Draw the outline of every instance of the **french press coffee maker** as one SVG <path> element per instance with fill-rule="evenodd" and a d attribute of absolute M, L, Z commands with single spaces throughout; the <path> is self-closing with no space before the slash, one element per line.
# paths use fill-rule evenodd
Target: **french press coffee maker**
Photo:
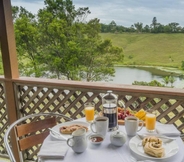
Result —
<path fill-rule="evenodd" d="M 118 117 L 117 102 L 117 97 L 116 95 L 112 93 L 113 92 L 109 90 L 102 98 L 103 114 L 103 116 L 105 116 L 109 118 L 109 131 L 113 131 L 118 129 Z"/>

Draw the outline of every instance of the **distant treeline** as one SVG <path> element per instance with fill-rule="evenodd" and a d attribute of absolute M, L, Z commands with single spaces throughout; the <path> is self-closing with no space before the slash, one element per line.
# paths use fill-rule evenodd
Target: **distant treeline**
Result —
<path fill-rule="evenodd" d="M 184 27 L 179 26 L 179 23 L 175 22 L 172 22 L 167 25 L 164 25 L 160 23 L 157 23 L 157 19 L 158 18 L 154 17 L 151 25 L 147 25 L 143 26 L 143 23 L 139 22 L 133 24 L 135 25 L 131 25 L 131 27 L 126 27 L 119 25 L 116 24 L 115 21 L 113 21 L 107 25 L 102 23 L 101 26 L 101 32 L 104 33 L 116 33 L 129 32 L 146 33 L 184 33 Z"/>

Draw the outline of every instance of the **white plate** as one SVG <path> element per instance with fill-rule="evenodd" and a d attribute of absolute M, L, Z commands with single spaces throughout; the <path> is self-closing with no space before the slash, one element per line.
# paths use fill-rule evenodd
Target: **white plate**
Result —
<path fill-rule="evenodd" d="M 161 158 L 158 158 L 150 156 L 144 153 L 143 147 L 142 144 L 142 140 L 137 136 L 133 137 L 129 142 L 129 146 L 132 151 L 136 154 L 144 158 L 154 160 L 162 159 L 166 159 L 171 157 L 175 155 L 179 150 L 179 147 L 175 140 L 171 141 L 173 142 L 165 143 L 163 141 L 163 146 L 165 150 L 165 156 Z"/>
<path fill-rule="evenodd" d="M 65 126 L 70 126 L 75 124 L 84 126 L 88 127 L 88 131 L 87 131 L 86 135 L 89 135 L 91 132 L 89 128 L 90 128 L 90 127 L 89 123 L 81 121 L 69 121 L 71 122 L 67 122 L 59 124 L 58 124 L 52 128 L 54 130 L 58 132 L 59 134 L 60 132 L 60 127 Z M 61 139 L 60 140 L 62 139 L 50 131 L 50 135 L 55 138 L 57 139 Z M 62 134 L 64 137 L 69 138 L 72 136 L 69 134 Z"/>

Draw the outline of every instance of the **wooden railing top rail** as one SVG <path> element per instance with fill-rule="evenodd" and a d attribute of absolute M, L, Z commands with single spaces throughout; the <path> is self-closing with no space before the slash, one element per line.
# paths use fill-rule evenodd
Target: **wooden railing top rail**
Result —
<path fill-rule="evenodd" d="M 76 81 L 62 80 L 52 79 L 36 78 L 24 77 L 20 77 L 22 78 L 13 79 L 12 81 L 15 83 L 23 85 L 37 85 L 45 87 L 63 87 L 72 88 L 87 89 L 93 89 L 93 91 L 100 91 L 104 92 L 108 89 L 120 92 L 124 94 L 125 93 L 128 95 L 133 93 L 138 95 L 139 97 L 142 94 L 152 95 L 160 97 L 168 98 L 172 99 L 173 97 L 175 98 L 182 99 L 184 96 L 184 89 L 174 88 L 159 87 L 143 86 L 131 85 L 119 84 L 99 82 L 92 82 Z M 0 77 L 0 80 L 8 81 L 8 79 L 3 79 L 5 78 Z"/>

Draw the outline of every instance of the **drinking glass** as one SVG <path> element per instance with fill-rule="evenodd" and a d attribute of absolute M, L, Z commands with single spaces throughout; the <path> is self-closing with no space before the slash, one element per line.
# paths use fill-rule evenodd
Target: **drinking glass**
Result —
<path fill-rule="evenodd" d="M 153 110 L 150 109 L 146 111 L 146 113 L 145 122 L 147 131 L 150 133 L 154 132 L 156 127 L 156 112 L 157 111 Z"/>
<path fill-rule="evenodd" d="M 94 119 L 95 106 L 94 102 L 86 102 L 84 105 L 84 107 L 86 119 L 87 122 L 92 122 Z"/>

